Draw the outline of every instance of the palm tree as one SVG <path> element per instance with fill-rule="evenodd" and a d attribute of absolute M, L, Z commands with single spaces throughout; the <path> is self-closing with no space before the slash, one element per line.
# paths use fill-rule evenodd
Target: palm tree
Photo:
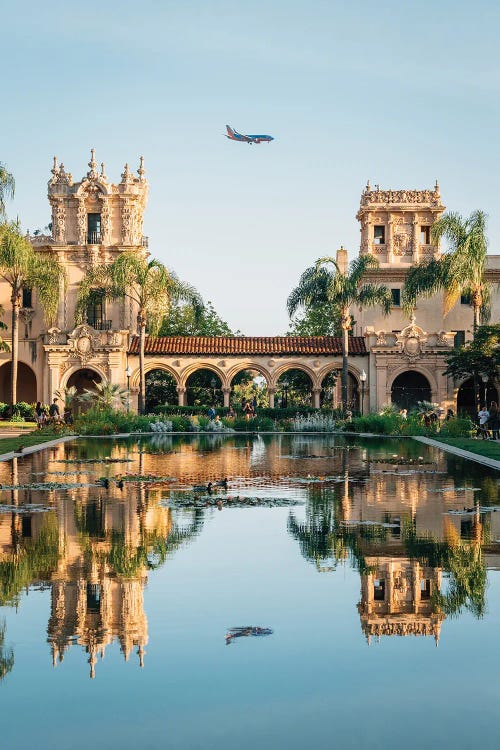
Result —
<path fill-rule="evenodd" d="M 89 270 L 81 285 L 77 307 L 77 320 L 83 322 L 88 299 L 96 288 L 102 288 L 106 298 L 130 300 L 137 309 L 137 320 L 139 339 L 139 366 L 140 370 L 139 413 L 143 414 L 145 403 L 145 340 L 147 327 L 149 335 L 157 335 L 163 320 L 168 314 L 172 303 L 182 300 L 193 306 L 197 315 L 202 311 L 203 305 L 201 298 L 194 288 L 182 282 L 160 262 L 155 259 L 149 260 L 132 252 L 123 252 L 112 264 L 97 266 Z"/>
<path fill-rule="evenodd" d="M 327 302 L 330 306 L 332 316 L 340 315 L 342 331 L 342 408 L 345 414 L 348 407 L 348 372 L 349 332 L 352 326 L 350 310 L 351 306 L 369 307 L 381 304 L 384 314 L 389 314 L 392 304 L 392 294 L 386 286 L 363 282 L 363 278 L 368 270 L 378 268 L 378 261 L 374 256 L 367 254 L 358 257 L 351 262 L 347 271 L 343 272 L 333 257 L 324 257 L 317 260 L 315 265 L 305 270 L 301 277 L 298 285 L 290 294 L 287 301 L 288 312 L 291 317 L 301 307 L 307 310 L 322 306 Z"/>
<path fill-rule="evenodd" d="M 117 406 L 123 406 L 127 405 L 129 397 L 128 390 L 120 388 L 118 384 L 104 383 L 95 383 L 95 389 L 87 389 L 77 398 L 82 402 L 88 404 L 95 404 L 98 408 L 105 409 L 111 409 Z"/>
<path fill-rule="evenodd" d="M 17 401 L 18 343 L 19 333 L 19 313 L 23 288 L 36 288 L 39 303 L 47 323 L 52 324 L 56 316 L 59 303 L 60 288 L 65 278 L 64 270 L 55 257 L 45 253 L 35 252 L 27 238 L 21 234 L 20 226 L 16 223 L 8 223 L 0 226 L 0 278 L 7 282 L 11 290 L 12 318 L 12 369 L 11 402 L 14 406 Z"/>
<path fill-rule="evenodd" d="M 64 411 L 71 411 L 74 403 L 77 398 L 78 394 L 76 386 L 69 386 L 55 391 L 55 396 L 63 402 L 64 406 Z"/>
<path fill-rule="evenodd" d="M 449 251 L 439 258 L 420 262 L 409 270 L 403 292 L 402 304 L 406 312 L 412 312 L 419 297 L 430 297 L 439 291 L 444 291 L 443 310 L 444 316 L 452 309 L 462 295 L 468 296 L 474 313 L 473 324 L 474 337 L 481 320 L 485 321 L 489 320 L 490 288 L 486 280 L 487 240 L 485 234 L 487 217 L 484 212 L 477 210 L 472 213 L 469 218 L 464 218 L 458 213 L 450 212 L 444 215 L 434 223 L 431 231 L 432 241 L 436 244 L 444 237 L 449 241 Z"/>
<path fill-rule="evenodd" d="M 4 219 L 6 214 L 5 209 L 5 202 L 6 198 L 14 199 L 15 190 L 15 181 L 13 175 L 9 173 L 5 165 L 0 162 L 0 220 Z"/>

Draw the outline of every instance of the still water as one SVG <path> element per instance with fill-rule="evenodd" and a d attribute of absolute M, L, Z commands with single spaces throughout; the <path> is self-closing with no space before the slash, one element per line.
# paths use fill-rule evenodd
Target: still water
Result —
<path fill-rule="evenodd" d="M 263 438 L 248 436 L 75 441 L 0 465 L 0 745 L 4 749 L 177 748 L 263 748 L 498 748 L 500 744 L 500 596 L 500 474 L 411 441 L 368 440 L 288 435 Z M 225 639 L 231 627 L 269 628 L 273 633 Z M 202 487 L 228 477 L 228 486 L 216 486 L 210 495 Z"/>

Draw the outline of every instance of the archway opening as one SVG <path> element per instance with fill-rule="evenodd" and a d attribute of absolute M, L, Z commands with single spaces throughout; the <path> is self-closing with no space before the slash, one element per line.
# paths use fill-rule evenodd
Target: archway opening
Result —
<path fill-rule="evenodd" d="M 269 406 L 269 402 L 268 387 L 266 379 L 259 371 L 249 368 L 239 372 L 232 378 L 230 403 L 235 412 L 243 411 L 247 402 L 251 404 L 256 411 L 260 408 L 264 408 Z"/>
<path fill-rule="evenodd" d="M 307 373 L 299 369 L 291 368 L 280 375 L 277 383 L 276 398 L 275 403 L 281 408 L 285 408 L 301 406 L 312 406 L 312 381 Z"/>
<path fill-rule="evenodd" d="M 146 372 L 146 413 L 152 413 L 156 406 L 171 405 L 178 405 L 177 383 L 172 374 L 165 370 L 158 368 Z"/>
<path fill-rule="evenodd" d="M 337 370 L 332 370 L 322 379 L 321 385 L 320 404 L 322 408 L 335 408 L 337 404 L 337 398 L 336 393 L 339 376 Z"/>
<path fill-rule="evenodd" d="M 213 404 L 220 407 L 223 406 L 222 382 L 219 376 L 213 371 L 209 369 L 204 368 L 194 371 L 188 378 L 186 382 L 186 393 L 187 405 L 192 406 L 209 406 Z"/>
<path fill-rule="evenodd" d="M 474 380 L 472 377 L 463 382 L 458 390 L 457 397 L 457 415 L 466 414 L 475 419 L 477 411 L 476 399 L 474 389 Z M 498 391 L 492 381 L 488 381 L 485 385 L 480 377 L 479 378 L 477 385 L 480 405 L 486 403 L 488 409 L 492 401 L 498 402 Z"/>
<path fill-rule="evenodd" d="M 76 371 L 69 377 L 66 386 L 66 390 L 74 386 L 76 389 L 75 397 L 71 399 L 71 404 L 66 403 L 66 409 L 73 412 L 76 410 L 86 412 L 92 405 L 91 401 L 83 403 L 79 401 L 78 397 L 86 391 L 90 391 L 95 390 L 96 384 L 101 383 L 102 379 L 99 373 L 91 369 L 81 369 Z"/>
<path fill-rule="evenodd" d="M 17 374 L 17 402 L 33 403 L 37 401 L 37 385 L 36 376 L 33 370 L 23 362 L 19 362 Z M 0 367 L 0 401 L 10 404 L 12 400 L 11 395 L 12 363 L 9 361 Z"/>
<path fill-rule="evenodd" d="M 406 371 L 397 376 L 394 380 L 391 389 L 391 402 L 400 408 L 410 410 L 416 406 L 418 402 L 426 401 L 430 402 L 432 398 L 430 384 L 426 377 L 417 371 Z"/>

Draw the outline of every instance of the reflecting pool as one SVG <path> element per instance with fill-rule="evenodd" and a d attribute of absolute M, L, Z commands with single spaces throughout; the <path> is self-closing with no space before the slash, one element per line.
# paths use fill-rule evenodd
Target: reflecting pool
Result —
<path fill-rule="evenodd" d="M 0 674 L 1 748 L 14 748 L 180 748 L 402 748 L 496 748 L 500 745 L 499 706 L 500 570 L 500 474 L 410 440 L 355 439 L 327 436 L 197 436 L 182 438 L 162 435 L 138 440 L 87 439 L 70 442 L 0 465 Z"/>

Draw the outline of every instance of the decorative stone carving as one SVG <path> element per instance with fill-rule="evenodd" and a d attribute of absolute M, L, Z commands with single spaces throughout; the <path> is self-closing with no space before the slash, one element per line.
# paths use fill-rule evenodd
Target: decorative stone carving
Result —
<path fill-rule="evenodd" d="M 407 356 L 410 362 L 414 362 L 421 356 L 423 344 L 426 342 L 427 338 L 425 332 L 421 328 L 416 325 L 415 318 L 415 314 L 413 313 L 410 319 L 410 324 L 401 331 L 400 340 L 402 352 Z"/>
<path fill-rule="evenodd" d="M 122 342 L 122 336 L 119 332 L 115 331 L 112 331 L 107 333 L 107 344 L 111 346 L 120 346 Z"/>
<path fill-rule="evenodd" d="M 55 242 L 64 244 L 66 236 L 66 211 L 63 199 L 59 199 L 53 202 L 52 219 L 52 231 Z"/>
<path fill-rule="evenodd" d="M 71 349 L 80 360 L 81 365 L 85 365 L 95 354 L 102 346 L 100 335 L 95 332 L 89 325 L 83 324 L 74 329 L 68 339 L 68 343 Z"/>
<path fill-rule="evenodd" d="M 129 245 L 133 243 L 132 236 L 133 238 L 134 210 L 132 202 L 129 198 L 124 198 L 122 204 L 122 243 L 125 245 Z"/>
<path fill-rule="evenodd" d="M 386 336 L 384 331 L 380 331 L 377 334 L 376 346 L 383 346 L 387 345 L 387 341 Z"/>
<path fill-rule="evenodd" d="M 60 329 L 56 327 L 51 327 L 53 328 L 48 329 L 47 336 L 48 334 L 48 344 L 50 345 L 65 344 L 65 336 Z"/>
<path fill-rule="evenodd" d="M 79 197 L 78 201 L 77 216 L 77 242 L 80 246 L 86 244 L 87 226 L 87 214 L 85 205 L 85 201 L 83 197 Z"/>
<path fill-rule="evenodd" d="M 365 190 L 362 195 L 361 201 L 361 205 L 386 204 L 421 204 L 440 205 L 440 197 L 439 188 L 433 191 L 429 190 L 381 190 L 376 185 L 374 190 Z"/>
<path fill-rule="evenodd" d="M 101 213 L 101 242 L 104 244 L 110 244 L 110 213 L 109 202 L 108 197 L 102 196 Z"/>

